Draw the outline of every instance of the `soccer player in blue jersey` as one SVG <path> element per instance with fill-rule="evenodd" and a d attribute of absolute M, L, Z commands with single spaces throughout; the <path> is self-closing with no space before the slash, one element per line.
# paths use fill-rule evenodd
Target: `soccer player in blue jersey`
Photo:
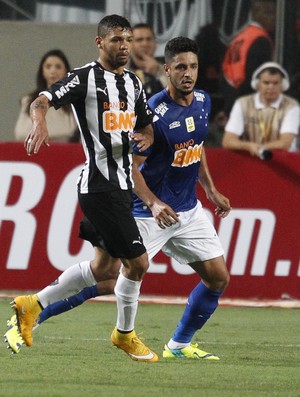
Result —
<path fill-rule="evenodd" d="M 223 255 L 223 250 L 215 230 L 196 195 L 196 184 L 198 180 L 205 192 L 208 199 L 216 205 L 215 214 L 220 217 L 227 216 L 231 208 L 228 199 L 219 192 L 214 185 L 207 163 L 204 148 L 211 103 L 207 93 L 194 89 L 198 71 L 197 46 L 194 41 L 181 36 L 168 41 L 165 50 L 165 69 L 168 80 L 167 88 L 155 95 L 148 102 L 154 114 L 154 143 L 151 148 L 141 153 L 134 147 L 133 164 L 133 177 L 135 185 L 134 215 L 150 259 L 160 250 L 183 264 L 191 266 L 199 275 L 201 280 L 189 295 L 185 310 L 172 337 L 164 347 L 163 355 L 166 359 L 179 358 L 218 360 L 217 356 L 199 349 L 192 341 L 194 334 L 201 329 L 217 308 L 219 298 L 229 282 L 229 276 Z M 73 296 L 67 300 L 48 306 L 46 311 L 41 313 L 40 322 L 51 316 L 72 308 L 104 291 L 95 287 L 83 289 L 79 295 Z M 97 236 L 93 233 L 92 226 L 85 218 L 81 225 L 81 236 L 97 247 Z"/>
<path fill-rule="evenodd" d="M 203 351 L 191 342 L 196 331 L 202 328 L 218 306 L 218 300 L 230 280 L 226 266 L 220 241 L 215 230 L 196 195 L 196 182 L 199 181 L 205 192 L 208 199 L 216 205 L 215 215 L 225 218 L 231 209 L 229 200 L 216 189 L 209 171 L 205 155 L 204 144 L 206 138 L 211 104 L 210 98 L 206 92 L 194 89 L 198 71 L 197 47 L 194 41 L 182 36 L 168 41 L 165 50 L 165 69 L 168 80 L 167 88 L 149 99 L 149 105 L 154 113 L 154 144 L 144 153 L 136 152 L 134 156 L 134 176 L 136 198 L 134 204 L 134 215 L 150 258 L 161 249 L 166 254 L 174 258 L 179 262 L 191 266 L 199 275 L 201 280 L 189 295 L 184 313 L 172 337 L 164 348 L 163 357 L 167 358 L 184 357 L 217 360 L 217 356 Z"/>

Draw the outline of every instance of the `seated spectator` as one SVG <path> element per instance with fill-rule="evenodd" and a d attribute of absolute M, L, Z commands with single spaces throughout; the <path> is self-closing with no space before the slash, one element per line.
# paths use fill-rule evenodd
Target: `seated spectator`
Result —
<path fill-rule="evenodd" d="M 154 94 L 162 90 L 167 85 L 167 78 L 164 69 L 163 64 L 158 61 L 154 56 L 156 48 L 156 41 L 154 33 L 150 25 L 143 23 L 133 26 L 133 35 L 134 37 L 130 60 L 127 67 L 138 75 L 142 82 L 147 96 L 149 98 Z"/>
<path fill-rule="evenodd" d="M 267 62 L 262 65 L 253 73 L 251 85 L 253 89 L 258 92 L 237 99 L 233 107 L 226 125 L 223 141 L 223 147 L 228 149 L 248 151 L 251 155 L 260 157 L 263 150 L 268 150 L 279 149 L 289 151 L 296 151 L 296 139 L 299 129 L 300 110 L 298 102 L 293 98 L 281 93 L 289 88 L 289 78 L 287 72 L 278 64 L 274 62 Z"/>
<path fill-rule="evenodd" d="M 45 90 L 55 82 L 63 77 L 66 73 L 70 71 L 70 65 L 64 53 L 61 50 L 53 49 L 44 54 L 40 62 L 36 77 L 36 87 L 32 92 L 21 99 L 21 108 L 15 127 L 14 132 L 16 140 L 20 141 L 24 141 L 27 135 L 29 134 L 32 127 L 32 122 L 29 113 L 30 104 L 37 98 L 40 92 Z M 69 142 L 75 142 L 79 141 L 79 133 L 75 119 L 70 106 L 68 105 L 56 110 L 53 107 L 49 109 L 46 118 L 50 136 L 52 141 Z"/>

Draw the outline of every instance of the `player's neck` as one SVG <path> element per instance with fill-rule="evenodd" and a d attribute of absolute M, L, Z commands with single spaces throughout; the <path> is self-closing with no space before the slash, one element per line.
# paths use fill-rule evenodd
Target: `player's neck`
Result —
<path fill-rule="evenodd" d="M 111 63 L 106 61 L 106 60 L 99 58 L 98 57 L 98 62 L 99 62 L 102 68 L 110 72 L 120 75 L 122 75 L 124 71 L 124 68 L 125 66 L 112 65 Z"/>
<path fill-rule="evenodd" d="M 171 87 L 167 87 L 167 91 L 171 98 L 177 103 L 182 106 L 188 106 L 192 103 L 194 96 L 194 92 L 192 91 L 191 93 L 187 94 L 185 94 L 177 90 L 171 89 L 169 88 Z"/>

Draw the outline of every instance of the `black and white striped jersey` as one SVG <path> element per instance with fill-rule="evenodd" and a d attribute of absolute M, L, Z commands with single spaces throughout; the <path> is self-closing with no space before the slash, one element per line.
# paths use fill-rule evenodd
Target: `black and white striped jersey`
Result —
<path fill-rule="evenodd" d="M 120 189 L 125 190 L 132 189 L 133 185 L 131 175 L 131 144 L 127 134 L 152 123 L 152 113 L 147 104 L 146 96 L 139 78 L 133 73 L 125 69 L 123 75 L 118 75 L 103 69 L 99 63 L 95 61 L 72 71 L 65 77 L 51 86 L 47 91 L 41 93 L 46 95 L 56 109 L 70 102 L 81 133 L 82 142 L 86 158 L 86 162 L 78 181 L 78 192 L 83 193 L 88 193 Z"/>

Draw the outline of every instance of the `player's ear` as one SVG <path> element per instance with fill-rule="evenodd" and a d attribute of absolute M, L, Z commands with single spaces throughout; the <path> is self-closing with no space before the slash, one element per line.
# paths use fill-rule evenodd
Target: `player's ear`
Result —
<path fill-rule="evenodd" d="M 164 70 L 168 78 L 169 76 L 170 78 L 170 74 L 169 69 L 170 69 L 168 65 L 166 64 L 164 64 Z"/>
<path fill-rule="evenodd" d="M 97 45 L 97 46 L 99 49 L 102 48 L 102 37 L 98 36 L 96 36 L 95 41 Z"/>

